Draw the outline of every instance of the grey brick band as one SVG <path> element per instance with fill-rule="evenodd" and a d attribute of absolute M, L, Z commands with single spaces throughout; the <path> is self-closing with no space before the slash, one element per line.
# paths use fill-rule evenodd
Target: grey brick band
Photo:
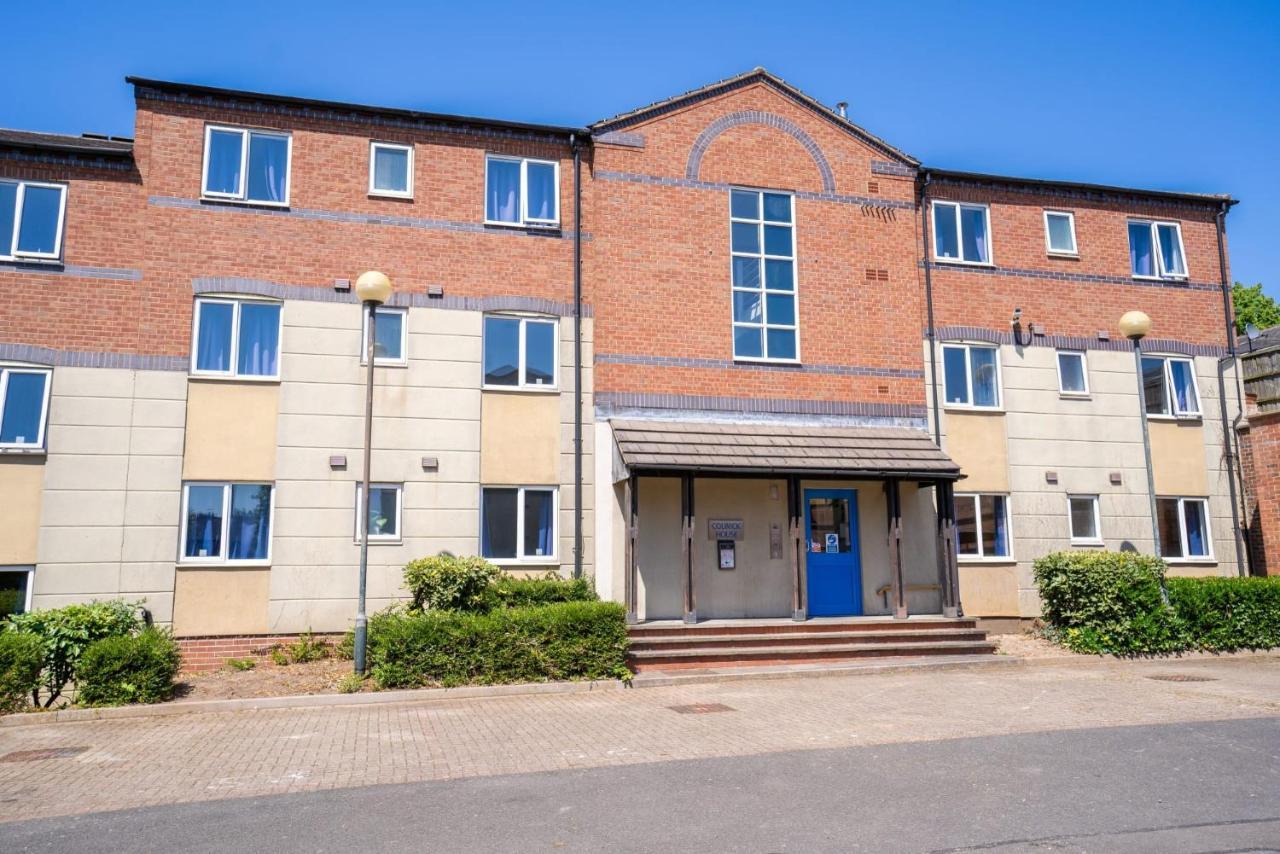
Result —
<path fill-rule="evenodd" d="M 70 264 L 31 262 L 1 262 L 0 271 L 9 272 L 27 273 L 35 275 L 55 275 L 94 279 L 133 281 L 139 281 L 144 277 L 141 270 L 85 266 Z"/>
<path fill-rule="evenodd" d="M 686 166 L 686 179 L 698 180 L 702 160 L 711 143 L 720 135 L 734 127 L 749 124 L 763 125 L 783 131 L 801 144 L 813 159 L 821 175 L 824 192 L 835 193 L 836 185 L 832 168 L 818 145 L 807 132 L 786 118 L 762 111 L 740 111 L 718 118 L 705 128 L 695 141 L 691 149 Z"/>
<path fill-rule="evenodd" d="M 597 392 L 593 398 L 598 409 L 625 409 L 696 410 L 761 414 L 789 414 L 922 419 L 926 417 L 926 407 L 922 404 L 894 404 L 813 400 L 686 395 L 636 392 Z"/>
<path fill-rule="evenodd" d="M 644 148 L 646 140 L 644 134 L 635 132 L 617 131 L 608 131 L 594 136 L 594 140 L 599 143 L 604 144 L 636 148 Z"/>
<path fill-rule="evenodd" d="M 190 363 L 186 356 L 174 356 L 82 351 L 63 351 L 27 344 L 0 343 L 0 360 L 20 361 L 53 367 L 106 368 L 137 370 L 177 371 L 186 372 Z"/>
<path fill-rule="evenodd" d="M 906 165 L 887 161 L 872 160 L 870 166 L 871 173 L 881 175 L 905 177 L 914 177 L 917 173 L 916 169 Z"/>
<path fill-rule="evenodd" d="M 685 178 L 678 178 L 599 170 L 594 177 L 599 180 L 612 181 L 622 181 L 649 185 L 712 190 L 726 192 L 733 188 L 728 183 L 710 182 Z M 866 196 L 855 196 L 824 192 L 798 191 L 793 194 L 798 199 L 820 201 L 864 207 L 887 208 L 913 210 L 913 203 Z"/>
<path fill-rule="evenodd" d="M 597 353 L 594 360 L 599 364 L 616 364 L 686 368 L 723 369 L 751 371 L 775 371 L 787 373 L 815 374 L 916 379 L 925 376 L 922 369 L 867 367 L 863 366 L 820 364 L 800 364 L 796 365 L 741 362 L 725 360 L 610 353 Z"/>
<path fill-rule="evenodd" d="M 10 149 L 0 149 L 0 159 L 28 162 L 112 170 L 128 172 L 135 168 L 131 157 L 117 158 L 97 157 L 85 154 L 63 153 L 35 153 Z"/>
<path fill-rule="evenodd" d="M 1128 277 L 1012 268 L 991 267 L 979 265 L 931 261 L 927 263 L 929 270 L 971 273 L 1001 277 L 1032 278 L 1063 282 L 1111 284 L 1162 288 L 1178 290 L 1213 291 L 1220 291 L 1220 285 L 1208 283 L 1179 280 L 1151 280 Z"/>
<path fill-rule="evenodd" d="M 1133 345 L 1126 339 L 1104 340 L 1094 337 L 1057 335 L 1037 335 L 1025 330 L 1020 333 L 1021 346 L 1039 346 L 1075 350 L 1130 351 Z M 943 326 L 937 328 L 938 340 L 945 342 L 972 341 L 1005 345 L 1015 345 L 1012 333 L 971 326 Z M 1169 339 L 1144 339 L 1143 348 L 1151 352 L 1172 353 L 1183 355 L 1222 358 L 1229 354 L 1224 346 L 1197 344 Z"/>
<path fill-rule="evenodd" d="M 573 241 L 573 234 L 571 229 L 492 226 L 477 222 L 466 222 L 410 217 L 298 208 L 280 208 L 162 196 L 150 196 L 147 203 L 154 206 L 212 211 L 220 213 L 245 214 L 287 217 L 318 221 L 326 221 L 370 225 L 396 226 L 421 229 L 518 236 L 556 240 Z M 583 241 L 590 240 L 590 234 L 583 232 Z"/>

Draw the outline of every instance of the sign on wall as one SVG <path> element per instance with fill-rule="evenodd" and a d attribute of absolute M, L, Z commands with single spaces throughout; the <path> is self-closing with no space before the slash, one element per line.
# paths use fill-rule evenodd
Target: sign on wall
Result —
<path fill-rule="evenodd" d="M 708 539 L 713 540 L 719 540 L 726 539 L 738 541 L 743 539 L 744 523 L 742 519 L 708 519 Z"/>

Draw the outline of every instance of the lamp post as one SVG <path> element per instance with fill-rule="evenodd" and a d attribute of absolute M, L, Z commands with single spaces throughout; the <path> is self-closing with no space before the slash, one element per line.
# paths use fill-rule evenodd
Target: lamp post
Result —
<path fill-rule="evenodd" d="M 366 317 L 367 334 L 365 344 L 365 355 L 367 366 L 363 455 L 363 483 L 358 510 L 359 515 L 360 545 L 358 604 L 354 635 L 354 670 L 362 676 L 366 670 L 367 631 L 366 592 L 369 527 L 371 447 L 376 328 L 376 308 L 389 298 L 392 288 L 390 280 L 382 272 L 371 271 L 360 274 L 355 286 L 356 293 L 362 304 Z"/>
<path fill-rule="evenodd" d="M 1120 331 L 1133 342 L 1136 374 L 1138 386 L 1138 406 L 1143 439 L 1147 483 L 1153 539 L 1153 547 L 1155 555 L 1160 557 L 1161 549 L 1152 458 L 1146 408 L 1144 374 L 1142 360 L 1141 341 L 1151 329 L 1152 322 L 1148 314 L 1135 310 L 1126 313 L 1120 318 L 1119 325 Z"/>

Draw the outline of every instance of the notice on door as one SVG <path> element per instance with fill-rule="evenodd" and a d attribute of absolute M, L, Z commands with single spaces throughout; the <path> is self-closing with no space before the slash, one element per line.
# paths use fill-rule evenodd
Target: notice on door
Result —
<path fill-rule="evenodd" d="M 835 554 L 839 553 L 839 535 L 835 532 L 830 532 L 825 535 L 825 552 L 829 554 Z"/>

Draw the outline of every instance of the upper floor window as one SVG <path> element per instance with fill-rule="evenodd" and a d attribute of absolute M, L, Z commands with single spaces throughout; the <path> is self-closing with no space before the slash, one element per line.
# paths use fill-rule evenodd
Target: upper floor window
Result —
<path fill-rule="evenodd" d="M 1193 360 L 1182 358 L 1143 356 L 1143 391 L 1147 415 L 1169 415 L 1184 417 L 1201 415 L 1200 404 Z"/>
<path fill-rule="evenodd" d="M 1057 362 L 1060 394 L 1067 395 L 1085 396 L 1089 394 L 1088 377 L 1086 356 L 1083 351 L 1057 351 Z"/>
<path fill-rule="evenodd" d="M 279 349 L 281 318 L 281 304 L 261 301 L 200 298 L 195 303 L 193 346 L 191 361 L 193 375 L 275 379 L 279 378 Z"/>
<path fill-rule="evenodd" d="M 934 226 L 934 259 L 977 264 L 991 264 L 990 211 L 987 205 L 934 201 L 932 207 Z"/>
<path fill-rule="evenodd" d="M 481 553 L 484 558 L 509 561 L 546 562 L 556 556 L 556 507 L 557 489 L 550 487 L 483 487 L 481 491 Z"/>
<path fill-rule="evenodd" d="M 205 197 L 283 206 L 288 204 L 291 151 L 291 135 L 287 133 L 214 126 L 206 126 L 203 192 Z"/>
<path fill-rule="evenodd" d="M 1180 224 L 1172 222 L 1129 221 L 1128 230 L 1132 275 L 1141 278 L 1187 278 L 1187 271 Z"/>
<path fill-rule="evenodd" d="M 733 353 L 735 359 L 794 361 L 798 358 L 795 257 L 794 200 L 790 194 L 736 189 L 731 192 L 731 234 Z"/>
<path fill-rule="evenodd" d="M 1008 558 L 1011 554 L 1011 544 L 1007 496 L 992 494 L 958 494 L 954 496 L 957 545 L 957 556 L 967 558 Z"/>
<path fill-rule="evenodd" d="M 370 500 L 368 508 L 368 536 L 370 542 L 383 541 L 399 541 L 401 537 L 401 522 L 403 502 L 403 484 L 393 483 L 370 483 Z M 363 503 L 363 483 L 356 483 L 356 492 L 355 541 L 360 542 L 362 531 L 360 530 L 359 509 Z"/>
<path fill-rule="evenodd" d="M 370 142 L 369 194 L 373 195 L 403 198 L 413 198 L 413 161 L 414 147 L 410 145 Z"/>
<path fill-rule="evenodd" d="M 1075 231 L 1074 215 L 1070 212 L 1054 211 L 1044 211 L 1044 217 L 1045 221 L 1047 250 L 1049 254 L 1066 255 L 1078 255 Z"/>
<path fill-rule="evenodd" d="M 43 447 L 49 405 L 51 372 L 47 369 L 0 365 L 0 448 L 34 449 Z"/>
<path fill-rule="evenodd" d="M 998 408 L 1000 404 L 1000 394 L 998 350 L 994 347 L 948 344 L 943 347 L 943 366 L 946 403 L 951 406 L 982 408 Z"/>
<path fill-rule="evenodd" d="M 403 365 L 407 363 L 407 336 L 406 309 L 381 306 L 376 308 L 375 338 L 374 343 L 375 364 Z M 368 336 L 368 311 L 362 311 L 363 323 L 360 349 L 361 363 L 365 364 Z"/>
<path fill-rule="evenodd" d="M 1168 498 L 1162 497 L 1157 499 L 1157 517 L 1162 557 L 1176 559 L 1212 558 L 1207 502 L 1204 498 Z"/>
<path fill-rule="evenodd" d="M 555 388 L 557 379 L 557 323 L 553 320 L 493 315 L 484 318 L 483 343 L 483 385 L 493 387 Z"/>
<path fill-rule="evenodd" d="M 271 484 L 251 483 L 184 483 L 181 541 L 183 562 L 255 563 L 260 564 L 269 562 L 271 537 L 272 508 L 274 488 Z"/>
<path fill-rule="evenodd" d="M 559 223 L 559 162 L 490 155 L 486 159 L 486 222 L 498 224 L 533 225 L 550 226 Z"/>
<path fill-rule="evenodd" d="M 56 259 L 60 257 L 66 196 L 66 185 L 0 179 L 0 258 Z"/>

